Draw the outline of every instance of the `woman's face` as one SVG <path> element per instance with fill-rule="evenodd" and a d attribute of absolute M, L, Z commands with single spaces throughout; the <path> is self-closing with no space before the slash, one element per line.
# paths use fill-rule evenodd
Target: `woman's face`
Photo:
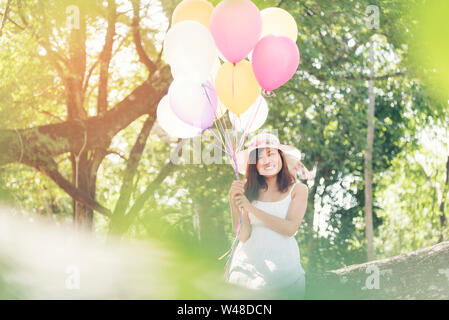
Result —
<path fill-rule="evenodd" d="M 278 150 L 275 148 L 271 148 L 267 147 L 262 150 L 258 155 L 257 164 L 256 162 L 256 167 L 260 175 L 267 176 L 275 176 L 281 171 L 282 167 L 282 160 Z"/>

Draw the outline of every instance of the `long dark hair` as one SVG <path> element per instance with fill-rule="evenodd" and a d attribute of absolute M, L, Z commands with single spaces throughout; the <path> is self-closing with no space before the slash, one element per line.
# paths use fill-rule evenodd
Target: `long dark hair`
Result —
<path fill-rule="evenodd" d="M 267 190 L 268 186 L 263 175 L 260 175 L 257 169 L 256 165 L 259 158 L 259 154 L 263 151 L 264 148 L 258 148 L 250 152 L 250 153 L 246 170 L 245 177 L 247 180 L 245 187 L 245 195 L 249 201 L 257 200 L 259 195 L 259 190 L 262 189 Z M 295 182 L 296 178 L 288 169 L 287 162 L 282 151 L 277 149 L 279 153 L 282 161 L 282 168 L 277 175 L 277 182 L 278 188 L 282 193 L 288 190 L 289 187 Z"/>

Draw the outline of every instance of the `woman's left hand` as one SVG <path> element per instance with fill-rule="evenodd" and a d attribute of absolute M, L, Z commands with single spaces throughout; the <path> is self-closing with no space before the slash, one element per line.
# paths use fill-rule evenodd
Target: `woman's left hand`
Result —
<path fill-rule="evenodd" d="M 245 195 L 244 195 L 239 194 L 235 196 L 235 200 L 239 208 L 243 208 L 245 211 L 249 211 L 251 204 Z"/>

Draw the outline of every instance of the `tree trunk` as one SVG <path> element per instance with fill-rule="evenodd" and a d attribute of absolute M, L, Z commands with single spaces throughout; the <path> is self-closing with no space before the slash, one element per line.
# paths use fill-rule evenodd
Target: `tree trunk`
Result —
<path fill-rule="evenodd" d="M 212 210 L 210 205 L 211 201 L 209 201 L 202 199 L 204 200 L 196 200 L 195 204 L 194 227 L 197 232 L 200 245 L 204 251 L 205 254 L 213 257 L 217 257 L 222 254 L 227 249 L 225 243 L 227 245 L 226 236 L 222 225 L 222 228 L 214 223 L 214 220 L 212 216 Z"/>
<path fill-rule="evenodd" d="M 446 241 L 428 248 L 422 249 L 409 253 L 386 259 L 368 262 L 363 264 L 349 266 L 344 268 L 319 274 L 315 273 L 306 274 L 307 298 L 312 299 L 449 299 L 449 242 Z"/>
<path fill-rule="evenodd" d="M 305 236 L 307 240 L 307 247 L 305 255 L 304 253 L 305 258 L 307 255 L 307 268 L 315 268 L 316 261 L 317 261 L 315 253 L 314 255 L 315 248 L 314 250 L 315 244 L 315 237 L 314 239 L 315 232 L 313 228 L 314 224 L 315 203 L 315 199 L 318 186 L 320 180 L 322 176 L 319 173 L 321 170 L 317 162 L 316 169 L 317 175 L 315 176 L 314 181 L 313 187 L 309 190 L 308 203 L 306 211 L 304 218 L 305 226 L 304 226 L 306 231 Z"/>
<path fill-rule="evenodd" d="M 87 160 L 87 153 L 83 153 L 80 157 L 78 163 L 72 153 L 72 180 L 75 187 L 82 189 L 91 199 L 95 199 L 96 183 L 96 178 L 98 167 L 94 170 L 92 170 L 92 162 Z M 89 232 L 93 231 L 94 223 L 93 217 L 94 211 L 90 208 L 79 201 L 73 200 L 73 224 L 76 230 L 85 231 Z"/>
<path fill-rule="evenodd" d="M 367 140 L 365 156 L 365 216 L 366 230 L 367 252 L 367 261 L 371 261 L 375 259 L 375 255 L 373 237 L 372 206 L 373 202 L 372 187 L 372 161 L 374 137 L 374 108 L 375 104 L 374 97 L 374 83 L 371 78 L 369 81 L 369 100 L 368 111 Z M 374 76 L 374 56 L 373 41 L 371 38 L 370 45 L 370 75 L 372 79 Z"/>
<path fill-rule="evenodd" d="M 109 153 L 108 148 L 113 137 L 120 131 L 141 116 L 147 114 L 151 117 L 155 118 L 158 103 L 168 90 L 168 85 L 172 78 L 168 66 L 164 66 L 123 100 L 109 110 L 102 116 L 90 117 L 82 121 L 82 115 L 74 119 L 70 119 L 65 122 L 18 130 L 10 130 L 0 129 L 0 148 L 5 151 L 0 154 L 0 165 L 17 162 L 23 163 L 37 169 L 46 175 L 73 198 L 78 200 L 77 206 L 84 204 L 78 209 L 78 214 L 74 211 L 74 221 L 87 224 L 88 228 L 92 220 L 92 212 L 86 212 L 86 208 L 111 216 L 111 211 L 95 201 L 95 182 L 97 170 L 105 155 Z M 72 169 L 72 183 L 61 174 L 53 157 L 71 151 Z M 75 188 L 75 161 L 73 153 L 78 155 L 82 151 L 90 154 L 89 160 L 85 159 L 86 155 L 80 155 L 79 168 L 79 188 Z M 140 201 L 133 212 L 141 208 L 144 201 Z M 145 197 L 150 192 L 154 191 L 154 185 L 149 189 L 145 191 Z M 164 167 L 163 178 L 170 170 Z M 84 149 L 82 149 L 87 132 L 87 141 Z"/>
<path fill-rule="evenodd" d="M 446 220 L 445 209 L 449 191 L 449 156 L 447 157 L 446 166 L 446 176 L 445 183 L 442 188 L 443 192 L 442 193 L 442 199 L 440 205 L 440 214 L 441 212 L 440 219 L 440 233 L 439 242 L 445 241 L 444 240 L 444 235 L 447 223 Z"/>
<path fill-rule="evenodd" d="M 72 168 L 73 182 L 74 186 L 83 190 L 93 198 L 95 198 L 95 194 L 92 195 L 91 188 L 91 182 L 89 178 L 89 166 L 86 160 L 85 154 L 84 153 L 77 163 L 75 156 L 72 156 Z M 88 231 L 92 231 L 93 227 L 93 211 L 81 203 L 73 199 L 73 220 L 74 226 L 76 230 Z"/>

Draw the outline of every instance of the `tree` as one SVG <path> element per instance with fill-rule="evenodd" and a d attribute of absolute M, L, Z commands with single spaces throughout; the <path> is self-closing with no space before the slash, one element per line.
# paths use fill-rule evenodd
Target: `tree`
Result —
<path fill-rule="evenodd" d="M 229 247 L 233 237 L 226 194 L 234 176 L 230 165 L 172 165 L 169 159 L 178 142 L 158 130 L 155 114 L 159 100 L 166 94 L 172 77 L 161 53 L 161 40 L 169 26 L 171 14 L 178 1 L 143 1 L 80 1 L 74 6 L 69 0 L 28 2 L 2 0 L 0 4 L 4 32 L 0 39 L 0 144 L 4 152 L 0 153 L 1 176 L 10 194 L 34 208 L 36 212 L 60 212 L 71 218 L 70 205 L 76 222 L 91 228 L 95 220 L 102 234 L 135 237 L 166 234 L 167 229 L 194 237 L 193 216 L 198 214 L 202 242 L 219 243 L 212 251 Z M 310 189 L 307 213 L 297 237 L 306 269 L 324 271 L 365 261 L 367 245 L 362 216 L 370 201 L 365 198 L 364 162 L 363 153 L 366 148 L 366 98 L 369 94 L 365 81 L 374 80 L 376 95 L 372 171 L 374 196 L 385 190 L 380 176 L 391 168 L 409 144 L 418 145 L 415 135 L 422 128 L 420 120 L 435 118 L 436 109 L 447 106 L 428 99 L 430 88 L 423 84 L 409 58 L 410 35 L 407 31 L 414 19 L 408 15 L 407 3 L 392 1 L 383 2 L 311 1 L 254 1 L 259 9 L 278 5 L 293 15 L 299 28 L 297 44 L 302 55 L 297 74 L 268 100 L 270 110 L 264 129 L 278 129 L 281 142 L 296 145 L 304 154 L 304 163 L 316 173 L 314 181 L 308 181 Z M 366 25 L 366 7 L 375 4 L 381 9 L 381 25 L 376 31 L 375 76 L 369 75 L 368 42 L 373 33 Z M 373 237 L 378 241 L 381 226 L 387 221 L 380 197 L 373 199 Z M 164 17 L 158 26 L 153 10 L 156 6 Z M 407 183 L 412 184 L 422 178 L 414 175 Z M 375 252 L 385 254 L 384 248 L 378 247 Z M 77 8 L 80 14 L 78 29 L 76 16 Z M 8 13 L 3 12 L 9 2 Z M 74 198 L 71 205 L 66 199 Z"/>
<path fill-rule="evenodd" d="M 373 196 L 372 191 L 372 162 L 374 138 L 374 115 L 375 109 L 374 81 L 371 79 L 368 81 L 369 85 L 369 103 L 367 111 L 368 118 L 367 133 L 367 139 L 365 155 L 365 207 L 365 215 L 367 250 L 367 257 L 368 261 L 374 260 L 375 254 L 373 235 L 372 212 L 372 200 Z M 369 47 L 370 53 L 370 75 L 372 79 L 374 76 L 374 49 L 373 47 L 374 43 L 371 38 Z"/>
<path fill-rule="evenodd" d="M 74 199 L 73 206 L 73 217 L 75 225 L 87 229 L 92 229 L 94 210 L 117 221 L 125 215 L 129 205 L 130 183 L 133 179 L 149 134 L 156 119 L 156 107 L 161 97 L 167 92 L 171 77 L 168 66 L 161 63 L 161 53 L 157 54 L 150 50 L 150 57 L 146 49 L 150 42 L 141 38 L 140 19 L 141 3 L 133 0 L 132 21 L 128 21 L 129 12 L 117 12 L 117 4 L 110 0 L 105 8 L 102 2 L 79 1 L 75 7 L 70 1 L 50 1 L 33 4 L 18 1 L 15 8 L 5 12 L 3 20 L 7 19 L 12 22 L 5 25 L 3 37 L 9 37 L 5 41 L 13 46 L 13 42 L 29 41 L 27 53 L 33 55 L 33 51 L 40 50 L 43 54 L 37 56 L 36 64 L 43 64 L 52 68 L 49 74 L 55 77 L 53 81 L 65 98 L 65 112 L 63 121 L 16 130 L 8 129 L 0 129 L 0 144 L 4 151 L 0 157 L 0 164 L 3 165 L 19 161 L 45 174 Z M 110 152 L 109 147 L 114 136 L 142 116 L 147 117 L 131 151 L 123 179 L 119 200 L 113 211 L 96 201 L 96 182 L 97 172 L 106 155 Z M 147 68 L 148 76 L 123 98 L 112 105 L 110 96 L 111 58 L 131 35 L 139 60 Z M 100 23 L 100 28 L 106 24 L 106 29 L 103 48 L 93 60 L 90 52 L 86 52 L 86 40 L 96 31 L 92 23 Z M 69 180 L 59 172 L 55 157 L 69 152 L 72 169 L 72 176 Z M 95 103 L 90 99 L 88 91 L 98 88 L 97 98 Z M 158 182 L 171 172 L 169 164 L 159 177 Z M 129 32 L 117 33 L 117 26 L 128 28 Z M 67 17 L 61 15 L 57 12 L 67 12 L 76 15 Z M 86 110 L 91 110 L 95 106 L 95 115 L 90 116 Z M 66 18 L 80 23 L 71 26 Z M 94 80 L 93 74 L 98 72 L 98 79 Z M 121 38 L 122 43 L 116 43 Z"/>
<path fill-rule="evenodd" d="M 449 242 L 443 242 L 431 247 L 386 259 L 368 262 L 363 264 L 347 266 L 338 270 L 329 271 L 322 274 L 311 274 L 308 279 L 307 298 L 312 299 L 377 299 L 381 300 L 402 299 L 412 300 L 417 299 L 449 299 L 449 269 L 447 263 L 449 256 Z"/>

